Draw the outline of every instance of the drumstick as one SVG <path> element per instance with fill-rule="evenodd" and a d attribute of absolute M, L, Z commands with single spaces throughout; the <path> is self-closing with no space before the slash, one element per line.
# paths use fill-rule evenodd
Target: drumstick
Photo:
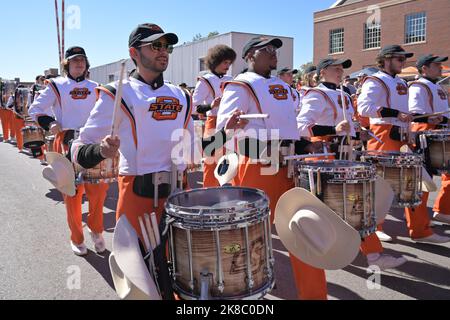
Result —
<path fill-rule="evenodd" d="M 413 118 L 414 120 L 417 119 L 428 117 L 436 116 L 446 114 L 450 112 L 450 111 L 441 111 L 443 112 L 438 112 L 434 113 L 426 114 L 415 116 Z"/>
<path fill-rule="evenodd" d="M 162 243 L 161 242 L 160 235 L 158 226 L 159 226 L 157 221 L 155 212 L 151 213 L 151 218 L 153 230 L 155 235 L 157 247 L 158 246 Z"/>
<path fill-rule="evenodd" d="M 342 104 L 343 114 L 344 120 L 348 122 L 347 115 L 347 105 L 346 101 L 342 84 L 340 85 L 341 95 Z M 347 141 L 350 146 L 351 141 L 350 134 L 348 131 L 347 136 Z M 351 150 L 350 152 L 352 152 Z M 350 155 L 349 156 L 350 158 Z"/>
<path fill-rule="evenodd" d="M 240 119 L 265 119 L 269 118 L 269 114 L 244 114 L 239 116 Z"/>
<path fill-rule="evenodd" d="M 154 233 L 150 221 L 150 215 L 147 213 L 145 213 L 144 216 L 145 221 L 145 225 L 147 229 L 147 231 L 152 248 L 156 248 L 157 245 Z"/>
<path fill-rule="evenodd" d="M 379 138 L 375 135 L 369 130 L 363 127 L 361 127 L 362 130 L 366 132 L 373 138 L 379 142 L 379 143 L 384 144 L 384 142 Z"/>
<path fill-rule="evenodd" d="M 141 228 L 141 232 L 144 240 L 145 248 L 146 246 L 146 251 L 147 253 L 151 251 L 152 251 L 152 249 L 150 245 L 150 243 L 147 232 L 146 230 L 141 216 L 138 217 L 140 228 Z"/>
<path fill-rule="evenodd" d="M 113 138 L 117 131 L 118 123 L 118 116 L 117 118 L 118 110 L 121 104 L 122 96 L 123 82 L 125 70 L 126 60 L 123 60 L 121 63 L 120 75 L 116 94 L 114 104 L 113 116 L 112 120 L 111 133 L 111 138 L 112 136 Z"/>
<path fill-rule="evenodd" d="M 320 157 L 335 156 L 335 153 L 319 153 L 317 154 L 297 155 L 291 156 L 287 156 L 282 159 L 286 160 L 300 160 L 310 158 Z"/>

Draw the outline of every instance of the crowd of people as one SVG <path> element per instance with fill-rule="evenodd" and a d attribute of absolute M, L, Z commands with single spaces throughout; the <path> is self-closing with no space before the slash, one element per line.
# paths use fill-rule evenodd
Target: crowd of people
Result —
<path fill-rule="evenodd" d="M 232 186 L 242 186 L 263 190 L 270 200 L 271 223 L 277 223 L 276 206 L 283 194 L 295 187 L 295 180 L 289 176 L 287 163 L 281 159 L 272 174 L 261 174 L 268 165 L 263 153 L 269 146 L 277 145 L 291 150 L 290 156 L 331 152 L 336 145 L 351 144 L 350 140 L 362 138 L 366 150 L 397 152 L 406 144 L 418 150 L 419 146 L 412 144 L 397 133 L 404 129 L 414 132 L 447 128 L 449 121 L 448 95 L 437 83 L 442 74 L 442 65 L 448 58 L 430 54 L 416 59 L 420 78 L 408 85 L 399 75 L 407 60 L 414 55 L 396 44 L 381 48 L 376 61 L 379 71 L 371 76 L 361 74 L 353 85 L 344 74 L 352 65 L 352 60 L 325 58 L 303 71 L 296 86 L 293 79 L 299 70 L 278 67 L 277 50 L 284 45 L 279 38 L 255 37 L 248 41 L 241 52 L 224 45 L 218 45 L 209 49 L 205 62 L 209 70 L 200 76 L 192 93 L 165 80 L 163 75 L 169 63 L 169 58 L 178 39 L 177 34 L 164 32 L 158 25 L 148 23 L 137 26 L 130 35 L 128 42 L 130 57 L 137 68 L 125 79 L 101 86 L 86 77 L 89 67 L 88 56 L 82 47 L 72 47 L 65 52 L 64 75 L 53 79 L 37 77 L 26 104 L 21 99 L 21 87 L 16 89 L 1 110 L 4 143 L 16 138 L 18 149 L 22 150 L 21 131 L 28 120 L 55 138 L 44 176 L 63 192 L 70 232 L 70 246 L 75 254 L 82 256 L 88 253 L 83 234 L 81 204 L 84 192 L 89 200 L 88 229 L 98 253 L 105 252 L 106 245 L 103 236 L 103 204 L 109 186 L 104 182 L 81 181 L 73 188 L 56 164 L 70 162 L 87 170 L 108 162 L 118 164 L 118 186 L 117 219 L 126 216 L 140 240 L 144 242 L 140 221 L 149 210 L 155 211 L 159 222 L 164 215 L 164 204 L 176 185 L 187 190 L 186 171 L 194 163 L 191 153 L 183 154 L 183 159 L 174 159 L 173 150 L 185 136 L 183 143 L 196 147 L 194 118 L 204 122 L 203 149 L 214 144 L 213 151 L 204 155 L 203 188 L 220 187 L 214 172 L 223 155 L 231 151 L 239 155 L 237 174 L 231 181 Z M 327 299 L 326 271 L 291 253 L 290 258 L 299 299 Z M 428 193 L 424 192 L 420 204 L 405 209 L 406 224 L 412 241 L 437 245 L 449 242 L 450 238 L 432 232 L 427 206 Z M 407 262 L 406 257 L 383 254 L 382 241 L 392 241 L 392 237 L 384 232 L 382 220 L 374 232 L 362 238 L 360 250 L 366 256 L 368 264 L 384 270 L 398 267 Z M 433 219 L 450 225 L 450 176 L 448 172 L 442 174 L 442 186 L 433 208 Z M 233 78 L 227 72 L 236 59 L 245 59 L 248 69 Z M 43 162 L 46 145 L 30 150 Z M 361 127 L 375 136 L 363 138 L 357 127 Z M 185 130 L 178 140 L 172 137 L 175 130 Z M 247 119 L 242 115 L 262 115 Z M 175 173 L 178 180 L 171 180 Z M 338 157 L 328 156 L 330 161 Z"/>

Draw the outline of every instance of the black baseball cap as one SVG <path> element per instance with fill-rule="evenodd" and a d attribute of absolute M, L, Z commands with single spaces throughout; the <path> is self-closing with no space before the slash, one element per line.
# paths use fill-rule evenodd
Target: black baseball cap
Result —
<path fill-rule="evenodd" d="M 278 75 L 281 75 L 287 73 L 297 74 L 298 72 L 298 70 L 296 69 L 292 69 L 285 67 L 287 68 L 284 68 L 278 71 Z"/>
<path fill-rule="evenodd" d="M 133 47 L 137 47 L 145 43 L 148 43 L 156 40 L 162 37 L 165 37 L 169 45 L 174 45 L 178 43 L 178 38 L 176 34 L 172 33 L 165 33 L 162 28 L 155 24 L 149 23 L 141 24 L 136 27 L 131 33 L 129 37 L 129 48 Z"/>
<path fill-rule="evenodd" d="M 244 60 L 247 54 L 252 48 L 256 48 L 265 46 L 269 44 L 273 45 L 274 47 L 278 48 L 282 47 L 283 43 L 279 38 L 271 38 L 263 36 L 258 36 L 260 37 L 255 37 L 249 40 L 243 48 L 242 57 Z"/>
<path fill-rule="evenodd" d="M 328 67 L 329 66 L 342 65 L 344 69 L 347 69 L 351 67 L 352 65 L 352 61 L 349 59 L 338 59 L 326 58 L 321 60 L 320 60 L 316 68 L 316 72 L 319 76 L 320 75 L 320 71 Z"/>
<path fill-rule="evenodd" d="M 305 70 L 304 73 L 307 74 L 313 72 L 317 70 L 317 67 L 313 65 L 310 65 L 312 66 L 308 66 Z"/>
<path fill-rule="evenodd" d="M 379 55 L 381 57 L 388 55 L 402 55 L 406 57 L 406 58 L 410 58 L 415 54 L 407 52 L 399 45 L 389 45 L 384 47 L 380 50 Z"/>
<path fill-rule="evenodd" d="M 85 50 L 83 48 L 78 46 L 73 46 L 75 47 L 70 47 L 65 53 L 65 59 L 70 60 L 78 56 L 84 56 L 86 59 L 87 57 Z"/>
<path fill-rule="evenodd" d="M 416 64 L 417 68 L 421 68 L 425 65 L 429 65 L 430 63 L 437 62 L 437 63 L 444 62 L 448 60 L 448 57 L 443 57 L 435 56 L 431 54 L 427 54 L 429 55 L 422 56 L 419 58 Z"/>

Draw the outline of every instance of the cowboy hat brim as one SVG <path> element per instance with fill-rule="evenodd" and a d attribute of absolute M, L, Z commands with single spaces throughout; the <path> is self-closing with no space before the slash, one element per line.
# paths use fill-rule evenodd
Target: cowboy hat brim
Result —
<path fill-rule="evenodd" d="M 116 225 L 113 240 L 113 251 L 114 257 L 110 262 L 110 267 L 115 285 L 116 291 L 120 297 L 131 299 L 161 300 L 161 297 L 144 261 L 139 245 L 138 237 L 136 232 L 129 222 L 126 216 L 122 214 Z"/>
<path fill-rule="evenodd" d="M 422 167 L 422 191 L 425 192 L 434 192 L 438 190 L 437 186 L 433 180 L 434 179 L 430 176 L 425 167 Z"/>
<path fill-rule="evenodd" d="M 342 269 L 353 261 L 356 257 L 359 251 L 359 247 L 361 242 L 359 232 L 352 227 L 321 201 L 307 190 L 300 188 L 293 188 L 282 195 L 277 204 L 275 212 L 275 224 L 277 232 L 282 242 L 289 252 L 302 261 L 317 268 L 332 270 Z M 299 241 L 299 237 L 295 233 L 290 226 L 291 221 L 295 214 L 303 209 L 307 209 L 312 211 L 316 214 L 326 223 L 331 224 L 335 232 L 335 241 L 330 248 L 325 254 L 318 254 L 306 241 Z"/>
<path fill-rule="evenodd" d="M 239 162 L 239 156 L 235 153 L 231 153 L 221 157 L 218 162 L 214 172 L 214 177 L 218 180 L 220 185 L 222 186 L 228 183 L 234 179 L 238 172 Z"/>
<path fill-rule="evenodd" d="M 76 192 L 75 181 L 75 175 L 73 167 L 71 162 L 67 158 L 60 154 L 55 152 L 46 152 L 46 158 L 49 165 L 43 169 L 42 173 L 43 177 L 62 193 L 67 195 L 71 197 L 75 196 Z M 67 182 L 62 186 L 57 184 L 57 173 L 53 170 L 57 166 L 61 168 L 65 171 L 65 176 L 69 177 Z"/>

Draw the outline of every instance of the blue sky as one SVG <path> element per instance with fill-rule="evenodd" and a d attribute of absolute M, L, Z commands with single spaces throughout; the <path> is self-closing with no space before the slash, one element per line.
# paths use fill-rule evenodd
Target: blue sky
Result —
<path fill-rule="evenodd" d="M 137 24 L 147 22 L 157 23 L 166 31 L 174 32 L 180 37 L 180 43 L 190 41 L 198 32 L 204 36 L 213 31 L 224 33 L 232 31 L 278 35 L 294 37 L 294 67 L 312 60 L 313 52 L 313 12 L 325 9 L 332 5 L 336 0 L 318 0 L 314 1 L 298 0 L 271 1 L 267 0 L 228 0 L 224 1 L 202 0 L 166 0 L 162 1 L 142 0 L 110 1 L 100 0 L 66 0 L 66 8 L 72 5 L 80 9 L 80 29 L 70 28 L 66 25 L 65 46 L 78 45 L 85 47 L 92 66 L 104 64 L 128 57 L 127 44 L 129 34 Z M 31 81 L 38 74 L 51 67 L 58 67 L 58 54 L 54 0 L 33 0 L 3 1 L 1 8 L 1 22 L 0 77 L 11 79 L 18 77 L 23 81 Z M 66 12 L 66 23 L 73 21 L 74 14 Z"/>

